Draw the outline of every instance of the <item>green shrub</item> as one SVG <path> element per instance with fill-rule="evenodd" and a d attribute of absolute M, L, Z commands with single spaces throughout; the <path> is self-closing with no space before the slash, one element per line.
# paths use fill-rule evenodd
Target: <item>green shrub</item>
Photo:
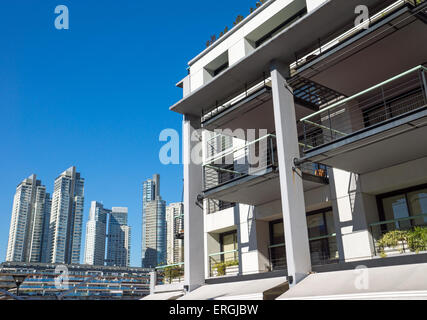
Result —
<path fill-rule="evenodd" d="M 238 260 L 234 260 L 226 262 L 221 262 L 214 265 L 214 267 L 217 272 L 217 276 L 222 276 L 226 275 L 226 268 L 229 267 L 239 265 L 239 264 Z"/>
<path fill-rule="evenodd" d="M 217 276 L 224 276 L 226 273 L 226 264 L 222 262 L 220 263 L 215 264 L 214 268 L 215 268 L 217 272 Z"/>
<path fill-rule="evenodd" d="M 416 227 L 412 230 L 403 231 L 401 230 L 394 230 L 386 233 L 382 237 L 377 244 L 379 248 L 379 253 L 382 258 L 386 257 L 384 249 L 387 247 L 393 248 L 397 248 L 401 242 L 406 242 L 411 252 L 418 252 L 427 250 L 427 227 Z M 404 253 L 401 247 L 400 249 L 400 253 Z"/>
<path fill-rule="evenodd" d="M 180 266 L 170 266 L 172 267 L 168 267 L 164 268 L 164 275 L 167 280 L 168 278 L 169 283 L 171 283 L 173 279 L 178 278 L 183 276 L 183 268 Z"/>
<path fill-rule="evenodd" d="M 418 253 L 418 252 L 427 250 L 427 228 L 419 227 L 415 227 L 414 230 L 408 233 L 408 245 L 411 251 Z"/>
<path fill-rule="evenodd" d="M 395 248 L 399 246 L 400 242 L 406 242 L 408 237 L 408 231 L 394 230 L 389 232 L 388 232 L 382 236 L 382 237 L 378 242 L 378 246 L 380 250 L 380 254 L 381 256 L 385 256 L 384 248 L 388 247 Z M 402 249 L 400 249 L 401 254 L 402 253 Z"/>

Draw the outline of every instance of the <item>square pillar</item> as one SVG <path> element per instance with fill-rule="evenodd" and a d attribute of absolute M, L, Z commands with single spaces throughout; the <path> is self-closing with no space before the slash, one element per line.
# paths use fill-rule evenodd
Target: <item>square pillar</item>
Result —
<path fill-rule="evenodd" d="M 202 193 L 202 169 L 201 156 L 196 159 L 191 155 L 193 154 L 202 149 L 197 147 L 201 143 L 197 137 L 201 134 L 196 131 L 200 126 L 200 120 L 192 118 L 188 116 L 184 116 L 183 125 L 183 166 L 184 188 L 184 283 L 190 291 L 195 290 L 204 283 L 204 238 L 203 234 L 204 226 L 204 218 L 202 210 L 197 204 L 197 196 Z"/>
<path fill-rule="evenodd" d="M 360 175 L 334 168 L 330 171 L 330 182 L 331 192 L 336 229 L 337 237 L 337 241 L 340 257 L 340 261 L 344 260 L 346 262 L 368 259 L 372 257 L 373 253 L 373 244 L 366 215 L 366 211 L 376 205 L 375 196 L 372 200 L 370 195 L 364 194 L 361 189 Z"/>
<path fill-rule="evenodd" d="M 311 269 L 311 264 L 305 208 L 303 185 L 301 175 L 294 171 L 294 159 L 300 157 L 299 151 L 294 99 L 291 89 L 287 84 L 285 76 L 289 74 L 289 68 L 273 61 L 271 65 L 271 71 L 274 117 L 276 130 L 281 195 L 282 211 L 283 215 L 287 262 L 288 275 L 292 277 L 289 285 L 293 286 L 307 276 Z"/>

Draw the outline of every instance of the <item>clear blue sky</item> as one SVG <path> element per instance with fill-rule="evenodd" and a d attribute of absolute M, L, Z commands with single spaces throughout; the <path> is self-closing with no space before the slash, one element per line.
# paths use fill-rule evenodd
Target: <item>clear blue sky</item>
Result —
<path fill-rule="evenodd" d="M 247 16 L 250 8 L 255 6 L 255 0 L 236 0 L 227 2 L 191 0 L 184 1 L 96 0 L 51 1 L 47 0 L 16 0 L 0 2 L 0 151 L 0 262 L 5 259 L 13 198 L 17 184 L 34 172 L 52 193 L 54 178 L 74 164 L 85 179 L 84 231 L 91 200 L 102 201 L 106 207 L 129 206 L 129 222 L 132 227 L 131 265 L 140 267 L 141 233 L 142 181 L 157 173 L 161 174 L 161 193 L 167 203 L 181 201 L 182 185 L 182 166 L 163 166 L 158 159 L 158 151 L 162 144 L 158 140 L 159 133 L 166 128 L 173 128 L 181 132 L 181 116 L 168 110 L 169 106 L 181 99 L 182 91 L 173 85 L 186 75 L 187 62 L 202 50 L 212 34 L 218 34 L 227 24 L 230 28 L 237 15 Z M 70 12 L 70 30 L 56 30 L 54 8 L 61 4 L 67 5 Z M 82 255 L 84 250 L 84 235 L 83 231 Z"/>

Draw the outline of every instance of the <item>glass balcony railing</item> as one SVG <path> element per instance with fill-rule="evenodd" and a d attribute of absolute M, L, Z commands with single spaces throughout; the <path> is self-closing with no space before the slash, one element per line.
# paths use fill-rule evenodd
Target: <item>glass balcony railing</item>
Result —
<path fill-rule="evenodd" d="M 426 74 L 427 68 L 420 65 L 352 96 L 341 100 L 324 107 L 319 111 L 301 119 L 298 124 L 299 130 L 302 134 L 299 142 L 303 148 L 303 152 L 307 153 L 316 148 L 336 141 L 344 139 L 352 135 L 384 124 L 421 110 L 427 107 L 427 89 Z"/>
<path fill-rule="evenodd" d="M 414 252 L 427 251 L 427 214 L 421 214 L 419 215 L 378 222 L 369 225 L 370 231 L 372 236 L 374 251 L 374 255 L 384 257 L 391 255 Z"/>
<path fill-rule="evenodd" d="M 209 263 L 210 277 L 228 276 L 233 275 L 238 275 L 239 271 L 239 264 L 238 249 L 224 252 L 214 253 L 209 255 Z"/>

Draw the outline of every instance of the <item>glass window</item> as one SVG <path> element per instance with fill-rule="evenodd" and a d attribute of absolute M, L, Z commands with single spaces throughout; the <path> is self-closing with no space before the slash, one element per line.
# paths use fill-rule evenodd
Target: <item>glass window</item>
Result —
<path fill-rule="evenodd" d="M 409 212 L 406 200 L 405 194 L 401 194 L 403 195 L 399 195 L 383 199 L 383 205 L 385 217 L 385 220 L 391 220 L 409 217 Z"/>
<path fill-rule="evenodd" d="M 284 226 L 282 221 L 278 221 L 280 222 L 273 222 L 271 225 L 271 244 L 274 245 L 281 244 L 285 242 L 284 237 Z"/>
<path fill-rule="evenodd" d="M 327 231 L 325 221 L 323 214 L 324 213 L 321 213 L 317 214 L 311 215 L 307 217 L 307 223 L 309 238 L 312 238 L 326 235 Z"/>
<path fill-rule="evenodd" d="M 427 187 L 426 189 L 422 189 L 418 191 L 411 192 L 407 194 L 407 197 L 410 210 L 412 216 L 416 216 L 423 215 L 427 214 Z M 427 217 L 423 217 L 425 218 L 419 218 L 414 220 L 414 224 L 417 225 L 426 225 L 427 223 Z"/>
<path fill-rule="evenodd" d="M 427 214 L 427 188 L 424 186 L 409 188 L 410 189 L 395 192 L 389 195 L 385 195 L 379 196 L 382 206 L 380 209 L 381 221 L 385 221 L 401 219 L 406 219 L 405 220 L 395 221 L 386 224 L 381 227 L 381 233 L 383 233 L 395 229 L 399 229 L 403 230 L 412 228 L 414 226 L 427 225 L 427 217 L 420 217 L 409 219 L 404 218 L 408 218 Z"/>
<path fill-rule="evenodd" d="M 284 229 L 283 220 L 276 221 L 270 222 L 270 246 L 269 250 L 270 260 L 270 265 L 273 271 L 274 270 L 286 269 L 287 265 L 286 264 L 286 249 L 284 243 L 285 242 L 284 235 Z"/>
<path fill-rule="evenodd" d="M 237 252 L 232 252 L 236 250 L 237 250 L 237 233 L 238 232 L 234 231 L 233 232 L 229 232 L 227 233 L 221 234 L 220 239 L 221 248 L 221 252 L 227 252 L 222 257 L 223 261 L 227 262 L 237 260 Z"/>

